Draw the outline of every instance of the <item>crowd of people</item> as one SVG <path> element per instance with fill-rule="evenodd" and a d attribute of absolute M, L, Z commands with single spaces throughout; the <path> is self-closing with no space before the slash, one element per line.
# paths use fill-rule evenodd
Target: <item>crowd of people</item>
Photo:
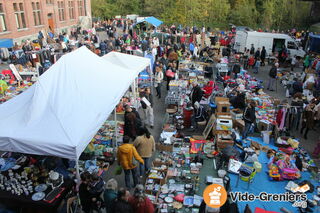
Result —
<path fill-rule="evenodd" d="M 118 188 L 118 182 L 114 179 L 110 179 L 105 185 L 105 191 L 103 185 L 104 183 L 102 179 L 94 176 L 87 173 L 81 173 L 81 182 L 79 190 L 80 198 L 82 209 L 85 213 L 90 213 L 94 210 L 99 212 L 101 208 L 105 209 L 107 213 L 154 213 L 155 209 L 152 203 L 148 197 L 144 193 L 144 188 L 142 184 L 137 184 L 134 189 L 132 195 L 128 189 L 122 187 Z"/>
<path fill-rule="evenodd" d="M 197 61 L 209 60 L 214 54 L 214 50 L 218 50 L 217 54 L 227 57 L 238 57 L 232 47 L 234 43 L 235 29 L 225 32 L 220 32 L 210 37 L 210 44 L 205 41 L 211 30 L 207 28 L 187 27 L 161 27 L 160 31 L 167 34 L 163 37 L 151 36 L 147 32 L 147 27 L 143 25 L 134 30 L 134 22 L 127 20 L 109 20 L 95 23 L 93 28 L 89 30 L 74 29 L 70 35 L 63 33 L 56 35 L 49 33 L 45 37 L 40 31 L 37 39 L 32 41 L 28 40 L 14 46 L 10 51 L 2 49 L 0 54 L 2 62 L 10 62 L 20 63 L 21 54 L 17 58 L 16 52 L 21 49 L 25 54 L 34 50 L 48 49 L 52 50 L 52 55 L 56 53 L 64 54 L 84 45 L 99 55 L 102 56 L 112 51 L 118 51 L 131 54 L 136 50 L 140 50 L 142 54 L 151 53 L 155 59 L 153 71 L 156 95 L 159 100 L 162 96 L 162 85 L 166 80 L 166 89 L 169 90 L 170 81 L 176 78 L 176 74 L 179 67 L 179 61 L 186 59 Z M 155 152 L 155 140 L 148 128 L 154 129 L 154 114 L 153 110 L 154 102 L 151 87 L 146 87 L 141 92 L 141 107 L 144 115 L 142 120 L 137 109 L 129 105 L 125 105 L 123 144 L 118 147 L 117 154 L 118 163 L 124 174 L 126 188 L 119 188 L 116 179 L 109 179 L 106 184 L 100 176 L 86 172 L 81 173 L 81 183 L 79 191 L 82 209 L 86 213 L 103 208 L 109 213 L 153 213 L 155 209 L 148 197 L 144 193 L 144 188 L 141 184 L 144 176 L 150 170 L 151 158 Z M 209 111 L 200 104 L 202 98 L 208 98 L 219 89 L 218 85 L 219 81 L 227 88 L 229 79 L 236 79 L 243 68 L 256 74 L 260 72 L 260 68 L 267 65 L 267 56 L 265 48 L 255 48 L 253 44 L 244 54 L 239 56 L 237 61 L 223 78 L 217 77 L 213 79 L 208 79 L 207 84 L 202 87 L 195 80 L 190 87 L 190 107 L 194 109 L 191 129 L 198 129 L 197 124 L 208 119 Z M 306 79 L 295 79 L 290 93 L 293 98 L 291 105 L 303 107 L 301 126 L 297 125 L 306 140 L 309 131 L 315 128 L 320 120 L 320 76 L 314 82 L 313 94 L 314 98 L 310 100 L 303 99 Z M 240 85 L 233 88 L 225 94 L 230 98 L 230 102 L 233 107 L 243 110 L 243 119 L 246 124 L 241 136 L 246 139 L 253 124 L 257 121 L 255 110 L 256 102 L 252 100 L 246 100 L 246 95 Z M 276 59 L 271 65 L 267 86 L 267 90 L 274 91 L 276 86 L 279 70 L 288 57 L 291 57 L 291 70 L 295 71 L 299 61 L 296 56 L 289 56 L 284 46 Z M 320 75 L 320 59 L 309 53 L 303 60 L 304 71 L 313 68 L 318 76 Z M 308 32 L 289 31 L 290 35 L 295 36 L 304 45 L 308 37 Z M 101 40 L 98 33 L 106 33 L 107 40 Z M 55 62 L 49 58 L 50 64 Z M 152 27 L 151 32 L 156 30 Z"/>

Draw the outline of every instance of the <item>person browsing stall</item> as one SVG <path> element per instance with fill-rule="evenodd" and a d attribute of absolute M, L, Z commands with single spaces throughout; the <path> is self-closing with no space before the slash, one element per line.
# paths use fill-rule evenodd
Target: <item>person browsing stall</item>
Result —
<path fill-rule="evenodd" d="M 153 128 L 154 124 L 153 104 L 153 96 L 152 96 L 150 88 L 146 88 L 143 94 L 142 93 L 142 97 L 141 104 L 143 109 L 145 121 L 145 124 L 150 126 L 150 128 Z"/>
<path fill-rule="evenodd" d="M 251 100 L 247 107 L 245 109 L 243 115 L 243 119 L 245 123 L 245 126 L 243 134 L 243 139 L 246 139 L 251 128 L 254 123 L 255 125 L 256 119 L 255 111 L 256 103 L 256 102 L 252 100 Z"/>
<path fill-rule="evenodd" d="M 163 66 L 162 64 L 158 64 L 160 65 L 156 67 L 155 79 L 155 83 L 156 93 L 157 93 L 156 95 L 160 100 L 161 96 L 161 87 L 164 76 L 162 69 L 163 71 Z"/>
<path fill-rule="evenodd" d="M 142 177 L 150 168 L 150 159 L 155 151 L 155 142 L 154 138 L 146 127 L 143 127 L 140 129 L 141 135 L 136 138 L 133 144 L 137 150 L 138 154 L 143 158 L 144 162 L 144 164 L 140 164 L 140 175 L 141 179 Z"/>
<path fill-rule="evenodd" d="M 115 199 L 111 205 L 111 209 L 110 213 L 134 213 L 133 210 L 132 206 L 130 205 L 128 201 L 130 197 L 130 193 L 127 189 L 123 188 L 120 188 L 117 194 L 117 198 Z"/>
<path fill-rule="evenodd" d="M 144 165 L 144 161 L 138 153 L 136 149 L 133 145 L 134 144 L 129 144 L 130 139 L 128 136 L 124 136 L 123 139 L 123 145 L 119 146 L 117 154 L 118 164 L 123 168 L 125 175 L 125 182 L 127 189 L 131 189 L 130 177 L 130 173 L 132 176 L 134 185 L 135 187 L 138 183 L 138 178 L 136 169 L 137 165 L 133 162 L 134 160 L 139 162 Z"/>
<path fill-rule="evenodd" d="M 193 81 L 192 84 L 192 89 L 190 94 L 190 98 L 193 106 L 195 102 L 199 102 L 199 104 L 201 100 L 203 95 L 203 91 L 202 90 L 196 81 Z"/>
<path fill-rule="evenodd" d="M 133 196 L 130 197 L 128 201 L 131 205 L 133 208 L 133 212 L 136 213 L 154 213 L 155 211 L 155 209 L 152 203 L 149 198 L 145 195 L 143 185 L 140 184 L 136 186 L 134 190 Z"/>

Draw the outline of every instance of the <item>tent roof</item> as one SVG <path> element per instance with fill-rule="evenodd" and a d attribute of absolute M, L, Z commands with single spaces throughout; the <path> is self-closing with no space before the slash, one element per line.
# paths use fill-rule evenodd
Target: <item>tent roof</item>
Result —
<path fill-rule="evenodd" d="M 13 39 L 0 39 L 0 48 L 12 48 L 14 46 L 13 43 Z"/>
<path fill-rule="evenodd" d="M 160 26 L 163 22 L 160 20 L 152 16 L 150 17 L 148 17 L 136 23 L 135 25 L 143 22 L 147 22 L 155 26 L 156 27 Z"/>
<path fill-rule="evenodd" d="M 23 93 L 0 105 L 0 150 L 42 155 L 48 155 L 72 159 L 78 159 L 80 155 L 118 103 L 121 98 L 136 76 L 143 64 L 148 67 L 148 62 L 141 63 L 139 67 L 134 64 L 130 64 L 130 70 L 118 65 L 121 57 L 111 59 L 108 61 L 96 55 L 85 47 L 81 47 L 73 52 L 65 55 L 47 71 L 42 75 L 36 83 Z"/>
<path fill-rule="evenodd" d="M 136 75 L 141 71 L 146 68 L 146 64 L 150 64 L 150 59 L 145 58 L 143 57 L 132 55 L 116 52 L 110 52 L 110 53 L 102 57 L 107 61 L 113 63 L 126 69 L 131 69 L 131 67 L 135 67 L 137 69 L 134 71 L 138 71 L 138 73 L 136 73 Z"/>

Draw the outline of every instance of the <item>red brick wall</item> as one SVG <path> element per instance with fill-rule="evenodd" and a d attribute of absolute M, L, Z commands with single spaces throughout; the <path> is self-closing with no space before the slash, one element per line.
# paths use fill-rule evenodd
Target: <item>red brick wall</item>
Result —
<path fill-rule="evenodd" d="M 52 12 L 54 19 L 55 31 L 58 32 L 63 29 L 69 28 L 78 24 L 79 18 L 78 6 L 79 0 L 72 0 L 74 3 L 74 13 L 75 19 L 70 20 L 68 3 L 69 0 L 51 0 L 54 4 L 46 4 L 47 0 L 0 0 L 0 3 L 2 3 L 5 15 L 5 19 L 7 28 L 7 32 L 0 32 L 0 38 L 12 38 L 16 41 L 20 41 L 29 37 L 32 38 L 36 36 L 39 31 L 46 31 L 49 29 L 48 20 L 48 14 Z M 23 3 L 24 7 L 24 11 L 26 23 L 26 29 L 17 29 L 17 26 L 14 13 L 13 3 Z M 32 2 L 40 2 L 41 16 L 41 26 L 35 26 L 33 15 Z M 64 1 L 64 5 L 65 21 L 59 21 L 58 1 Z M 91 0 L 82 0 L 83 3 L 86 4 L 87 15 L 91 17 Z M 82 10 L 85 10 L 84 6 Z"/>

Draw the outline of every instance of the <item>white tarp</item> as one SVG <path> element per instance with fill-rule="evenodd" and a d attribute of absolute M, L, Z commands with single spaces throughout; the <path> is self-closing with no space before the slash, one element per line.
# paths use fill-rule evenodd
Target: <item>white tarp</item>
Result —
<path fill-rule="evenodd" d="M 119 59 L 110 60 L 108 61 L 94 54 L 85 47 L 82 47 L 75 51 L 64 56 L 39 78 L 37 82 L 25 92 L 0 105 L 0 150 L 42 155 L 48 155 L 72 159 L 78 159 L 80 155 L 118 103 L 121 98 L 141 69 L 134 64 L 130 64 L 130 69 L 125 69 L 124 66 L 115 65 L 119 63 Z M 144 61 L 144 66 L 148 66 L 151 61 Z"/>
<path fill-rule="evenodd" d="M 102 57 L 109 62 L 113 63 L 124 68 L 131 69 L 131 67 L 133 67 L 138 68 L 133 71 L 137 72 L 135 74 L 135 76 L 137 76 L 139 72 L 146 68 L 146 64 L 150 64 L 150 59 L 138 56 L 120 53 L 118 52 L 111 52 L 106 55 Z"/>

